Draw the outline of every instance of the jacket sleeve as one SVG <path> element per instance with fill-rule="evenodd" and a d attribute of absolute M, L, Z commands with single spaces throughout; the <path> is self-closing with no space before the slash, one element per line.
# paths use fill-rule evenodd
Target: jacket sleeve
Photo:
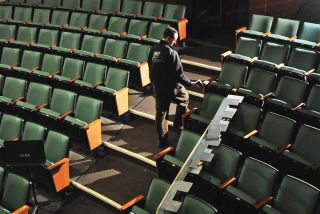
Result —
<path fill-rule="evenodd" d="M 175 76 L 176 82 L 179 83 L 183 84 L 185 86 L 192 86 L 192 84 L 190 80 L 185 74 L 183 70 L 183 67 L 179 56 L 177 52 L 175 50 L 172 55 L 172 59 L 173 61 L 172 63 L 173 69 Z"/>

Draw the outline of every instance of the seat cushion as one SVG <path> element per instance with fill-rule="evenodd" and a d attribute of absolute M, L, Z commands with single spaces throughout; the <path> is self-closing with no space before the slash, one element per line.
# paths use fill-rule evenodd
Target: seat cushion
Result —
<path fill-rule="evenodd" d="M 18 101 L 16 104 L 18 106 L 22 108 L 29 109 L 31 110 L 36 108 L 36 106 L 27 102 Z"/>
<path fill-rule="evenodd" d="M 267 102 L 272 104 L 276 106 L 279 106 L 285 108 L 290 108 L 289 104 L 286 102 L 278 99 L 272 98 L 268 99 L 267 98 Z"/>
<path fill-rule="evenodd" d="M 59 47 L 55 47 L 54 50 L 62 52 L 69 52 L 70 54 L 71 50 L 69 48 Z"/>
<path fill-rule="evenodd" d="M 5 69 L 9 69 L 10 66 L 6 64 L 0 64 L 0 68 Z"/>
<path fill-rule="evenodd" d="M 206 172 L 204 172 L 200 174 L 200 178 L 201 177 L 209 182 L 215 186 L 219 186 L 222 182 L 221 180 Z"/>
<path fill-rule="evenodd" d="M 82 50 L 76 50 L 75 53 L 78 54 L 86 56 L 92 56 L 93 53 L 91 52 L 86 51 Z"/>
<path fill-rule="evenodd" d="M 313 165 L 312 163 L 306 160 L 302 157 L 297 154 L 294 153 L 287 150 L 285 150 L 283 154 L 285 156 L 293 160 L 301 163 L 307 166 L 312 167 Z"/>
<path fill-rule="evenodd" d="M 46 76 L 50 75 L 50 73 L 42 71 L 37 70 L 32 73 L 35 74 L 42 76 Z"/>
<path fill-rule="evenodd" d="M 41 108 L 43 109 L 40 109 L 40 112 L 48 116 L 55 117 L 53 118 L 58 118 L 61 114 L 57 112 L 50 109 L 45 108 Z"/>
<path fill-rule="evenodd" d="M 52 78 L 57 79 L 60 81 L 67 81 L 71 80 L 71 78 L 59 75 L 56 75 Z"/>
<path fill-rule="evenodd" d="M 145 41 L 153 43 L 159 43 L 160 41 L 160 40 L 152 38 L 146 38 L 142 40 Z"/>
<path fill-rule="evenodd" d="M 22 72 L 26 73 L 30 70 L 28 68 L 20 67 L 14 67 L 14 70 L 18 72 Z"/>
<path fill-rule="evenodd" d="M 97 58 L 109 61 L 114 61 L 114 62 L 118 59 L 115 57 L 103 54 L 100 54 L 95 57 Z"/>
<path fill-rule="evenodd" d="M 38 43 L 34 44 L 31 46 L 39 48 L 48 49 L 49 47 L 49 45 L 41 44 Z"/>
<path fill-rule="evenodd" d="M 132 34 L 126 34 L 122 37 L 124 38 L 131 39 L 139 39 L 140 37 L 140 36 Z"/>
<path fill-rule="evenodd" d="M 289 74 L 290 74 L 294 76 L 303 77 L 305 72 L 304 70 L 299 69 L 292 67 L 287 66 L 283 66 L 283 68 L 282 66 L 280 70 L 282 73 Z"/>
<path fill-rule="evenodd" d="M 110 31 L 105 31 L 107 32 L 103 32 L 103 35 L 112 36 L 119 36 L 119 33 Z"/>
<path fill-rule="evenodd" d="M 13 100 L 4 96 L 0 96 L 0 102 L 7 103 L 9 103 Z"/>
<path fill-rule="evenodd" d="M 267 69 L 268 70 L 272 70 L 276 68 L 277 66 L 277 64 L 267 61 L 263 60 L 255 60 L 253 64 L 254 64 L 254 66 Z"/>
<path fill-rule="evenodd" d="M 99 86 L 98 85 L 97 90 L 102 90 L 100 91 L 106 92 L 112 94 L 113 94 L 117 91 L 116 90 L 103 86 Z"/>
<path fill-rule="evenodd" d="M 212 86 L 218 88 L 228 90 L 232 90 L 233 87 L 232 86 L 228 84 L 215 81 L 214 81 L 210 83 L 210 87 Z"/>
<path fill-rule="evenodd" d="M 209 124 L 211 121 L 212 120 L 203 117 L 197 114 L 192 114 L 190 115 L 190 119 L 191 119 L 199 121 L 203 123 Z"/>
<path fill-rule="evenodd" d="M 76 118 L 70 116 L 66 116 L 64 120 L 72 124 L 74 124 L 78 126 L 83 127 L 87 125 L 87 123 Z"/>
<path fill-rule="evenodd" d="M 288 42 L 289 40 L 289 38 L 285 36 L 275 34 L 272 34 L 268 35 L 268 40 L 273 40 L 277 41 Z"/>
<path fill-rule="evenodd" d="M 247 203 L 251 205 L 254 205 L 257 201 L 252 197 L 246 193 L 241 190 L 236 188 L 232 186 L 228 186 L 226 189 L 226 191 L 230 193 L 236 197 L 239 198 Z"/>
<path fill-rule="evenodd" d="M 244 96 L 253 97 L 257 99 L 260 99 L 261 97 L 260 95 L 255 93 L 248 89 L 243 88 L 239 88 L 241 89 L 238 89 L 237 93 Z"/>
<path fill-rule="evenodd" d="M 165 155 L 163 158 L 163 160 L 167 162 L 175 165 L 179 167 L 182 167 L 184 163 L 185 162 L 183 162 L 175 157 L 170 155 Z"/>
<path fill-rule="evenodd" d="M 248 36 L 259 37 L 263 36 L 263 32 L 256 31 L 252 30 L 245 30 L 241 32 L 241 35 L 246 36 L 244 35 Z"/>
<path fill-rule="evenodd" d="M 274 208 L 269 205 L 265 205 L 262 209 L 263 213 L 270 214 L 283 214 L 283 213 Z"/>
<path fill-rule="evenodd" d="M 238 54 L 235 54 L 233 53 L 231 54 L 226 57 L 227 59 L 231 59 L 237 61 L 241 61 L 249 63 L 249 62 L 251 59 L 250 57 Z"/>
<path fill-rule="evenodd" d="M 138 214 L 151 214 L 151 213 L 142 208 L 138 206 L 134 206 L 131 211 L 131 213 Z"/>
<path fill-rule="evenodd" d="M 3 207 L 1 205 L 0 207 L 0 214 L 11 214 L 11 212 Z"/>
<path fill-rule="evenodd" d="M 309 116 L 312 117 L 319 119 L 320 119 L 320 112 L 313 110 L 311 110 L 303 108 L 301 109 L 296 110 L 298 111 L 298 112 Z"/>
<path fill-rule="evenodd" d="M 93 84 L 82 80 L 77 80 L 76 79 L 75 84 L 88 87 L 91 88 L 92 85 Z"/>
<path fill-rule="evenodd" d="M 275 151 L 277 150 L 277 146 L 276 146 L 270 142 L 265 140 L 258 137 L 252 136 L 250 139 L 251 142 L 256 144 L 259 145 L 260 145 L 269 149 L 270 150 Z"/>
<path fill-rule="evenodd" d="M 139 66 L 141 64 L 139 62 L 125 59 L 121 59 L 120 62 L 120 63 L 127 64 L 135 66 Z"/>
<path fill-rule="evenodd" d="M 312 48 L 311 49 L 316 45 L 316 43 L 311 41 L 299 39 L 297 39 L 292 42 L 292 43 L 297 46 L 308 48 Z"/>

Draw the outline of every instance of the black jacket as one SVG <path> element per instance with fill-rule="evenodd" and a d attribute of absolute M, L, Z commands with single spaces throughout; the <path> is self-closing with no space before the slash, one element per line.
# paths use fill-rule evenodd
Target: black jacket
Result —
<path fill-rule="evenodd" d="M 148 61 L 150 72 L 150 79 L 152 84 L 159 87 L 164 86 L 175 87 L 176 83 L 180 83 L 186 86 L 192 86 L 191 81 L 185 76 L 180 58 L 177 52 L 170 46 L 164 41 L 162 40 L 160 43 L 152 47 L 149 54 Z"/>

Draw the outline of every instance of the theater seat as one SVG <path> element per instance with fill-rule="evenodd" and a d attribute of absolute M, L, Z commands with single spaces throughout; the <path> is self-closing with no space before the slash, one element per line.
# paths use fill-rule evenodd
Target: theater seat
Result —
<path fill-rule="evenodd" d="M 106 25 L 108 17 L 109 16 L 97 14 L 92 14 L 89 21 L 88 28 L 85 28 L 84 31 L 92 33 L 99 33 L 99 34 L 106 31 Z"/>
<path fill-rule="evenodd" d="M 130 16 L 134 16 L 138 14 L 141 14 L 142 5 L 142 1 L 136 0 L 124 0 L 122 1 L 122 5 L 121 12 L 117 14 L 119 15 Z"/>
<path fill-rule="evenodd" d="M 20 73 L 20 74 L 17 75 L 24 75 L 29 74 L 36 70 L 40 67 L 41 62 L 42 54 L 41 52 L 25 50 L 23 53 L 20 65 L 19 66 L 15 66 L 13 70 Z"/>
<path fill-rule="evenodd" d="M 140 40 L 147 36 L 148 28 L 149 23 L 147 21 L 139 20 L 132 19 L 130 22 L 127 34 L 123 35 L 123 38 L 134 40 L 136 39 Z"/>
<path fill-rule="evenodd" d="M 305 122 L 317 124 L 320 119 L 320 104 L 319 100 L 320 92 L 320 85 L 315 85 L 317 84 L 313 85 L 311 90 L 308 96 L 305 106 L 304 106 L 301 108 L 297 109 L 298 114 L 300 114 L 299 117 L 299 119 Z"/>
<path fill-rule="evenodd" d="M 97 55 L 96 57 L 103 60 L 112 61 L 116 62 L 117 61 L 126 56 L 128 42 L 127 42 L 123 40 L 119 40 L 108 38 L 105 43 L 105 46 L 102 54 Z"/>
<path fill-rule="evenodd" d="M 23 123 L 23 119 L 11 115 L 5 114 L 3 114 L 0 126 L 0 147 L 3 147 L 4 145 L 4 141 L 10 141 L 19 140 L 19 139 L 21 135 Z"/>
<path fill-rule="evenodd" d="M 84 66 L 84 61 L 77 59 L 69 58 L 65 58 L 64 61 L 63 67 L 60 75 L 54 75 L 53 78 L 54 79 L 57 81 L 63 81 L 70 82 L 70 83 L 75 81 L 81 78 L 83 72 Z"/>
<path fill-rule="evenodd" d="M 37 43 L 33 44 L 32 45 L 32 46 L 40 48 L 51 48 L 55 47 L 58 43 L 59 32 L 60 31 L 56 30 L 42 28 L 39 31 L 39 33 Z"/>
<path fill-rule="evenodd" d="M 88 56 L 90 57 L 94 57 L 102 52 L 104 41 L 105 41 L 103 37 L 98 36 L 84 35 L 82 43 L 80 50 L 75 50 L 74 52 L 80 55 Z"/>
<path fill-rule="evenodd" d="M 164 32 L 169 26 L 169 25 L 164 23 L 152 22 L 150 26 L 149 32 L 147 37 L 142 40 L 145 41 L 153 43 L 159 43 L 163 36 Z"/>
<path fill-rule="evenodd" d="M 102 0 L 101 8 L 101 12 L 100 10 L 99 12 L 107 14 L 115 14 L 120 12 L 120 9 L 121 1 L 117 0 Z"/>
<path fill-rule="evenodd" d="M 84 12 L 72 12 L 71 15 L 69 22 L 69 25 L 64 28 L 66 28 L 70 30 L 79 31 L 82 29 L 87 27 L 88 25 L 88 14 Z"/>
<path fill-rule="evenodd" d="M 81 10 L 89 11 L 94 12 L 98 11 L 100 8 L 100 0 L 90 0 L 88 1 L 84 0 L 83 2 L 82 0 Z"/>
<path fill-rule="evenodd" d="M 81 0 L 63 0 L 62 3 L 61 7 L 63 8 L 70 9 L 75 9 L 75 10 L 80 8 Z"/>
<path fill-rule="evenodd" d="M 0 24 L 0 42 L 3 43 L 7 41 L 8 40 L 14 39 L 15 36 L 16 26 L 14 25 Z M 1 10 L 0 12 L 1 15 Z M 1 5 L 0 8 L 1 9 Z"/>
<path fill-rule="evenodd" d="M 75 50 L 79 49 L 80 45 L 80 41 L 81 35 L 80 33 L 74 33 L 65 31 L 61 33 L 60 41 L 59 42 L 59 46 L 53 48 L 54 50 L 64 52 L 68 52 L 66 53 L 73 51 L 71 50 Z"/>
<path fill-rule="evenodd" d="M 214 214 L 219 212 L 214 208 L 214 207 L 207 203 L 196 197 L 191 195 L 187 195 L 184 199 L 181 206 L 180 210 L 177 212 L 180 214 L 195 214 L 193 213 L 202 214 Z"/>
<path fill-rule="evenodd" d="M 0 5 L 0 20 L 5 21 L 11 20 L 12 18 L 13 11 L 13 7 L 9 5 Z"/>
<path fill-rule="evenodd" d="M 2 96 L 0 96 L 0 103 L 9 105 L 10 104 L 14 104 L 19 101 L 24 99 L 26 90 L 26 82 L 25 80 L 9 77 L 8 76 L 5 80 L 4 85 L 2 92 Z"/>
<path fill-rule="evenodd" d="M 49 23 L 50 21 L 50 19 L 51 11 L 48 9 L 35 8 L 33 13 L 32 24 L 40 25 L 44 25 Z"/>
<path fill-rule="evenodd" d="M 42 77 L 46 77 L 50 78 L 59 73 L 60 73 L 63 59 L 61 56 L 49 54 L 44 54 L 41 67 L 39 70 L 35 70 L 32 74 L 32 75 Z M 34 78 L 33 76 L 32 78 Z"/>
<path fill-rule="evenodd" d="M 58 28 L 62 28 L 66 26 L 67 26 L 70 14 L 69 11 L 59 10 L 53 10 L 50 24 L 48 24 L 45 26 Z M 68 0 L 67 2 L 69 2 Z"/>
<path fill-rule="evenodd" d="M 104 80 L 105 80 L 107 67 L 105 65 L 88 62 L 86 66 L 82 80 L 76 80 L 74 83 L 79 86 L 89 88 L 95 88 L 103 84 Z"/>
<path fill-rule="evenodd" d="M 20 58 L 21 50 L 17 48 L 4 47 L 2 50 L 1 59 L 0 64 L 1 62 L 0 67 L 3 69 L 8 69 L 10 70 L 15 66 L 19 65 L 20 61 Z"/>
<path fill-rule="evenodd" d="M 139 15 L 139 18 L 141 18 L 153 20 L 157 18 L 162 16 L 164 7 L 164 4 L 159 2 L 152 2 L 146 1 L 144 4 L 143 8 L 142 13 L 143 14 Z"/>
<path fill-rule="evenodd" d="M 288 42 L 296 38 L 297 36 L 298 29 L 300 22 L 295 20 L 288 19 L 282 18 L 277 18 L 275 24 L 273 24 L 271 32 L 273 32 L 272 33 L 268 35 L 267 39 L 269 40 L 281 42 Z"/>
<path fill-rule="evenodd" d="M 123 17 L 119 17 L 111 16 L 109 20 L 108 27 L 107 26 L 107 31 L 103 32 L 103 35 L 112 36 L 120 36 L 124 34 L 126 34 L 127 30 L 127 25 L 128 19 Z M 133 1 L 135 0 L 131 0 Z"/>
<path fill-rule="evenodd" d="M 32 18 L 32 8 L 30 7 L 15 7 L 13 17 L 13 22 L 18 23 L 26 23 L 31 22 Z"/>
<path fill-rule="evenodd" d="M 17 45 L 26 45 L 35 43 L 36 39 L 37 28 L 36 27 L 32 27 L 20 26 L 18 29 L 16 40 L 12 41 L 8 41 L 11 43 L 11 42 Z"/>
<path fill-rule="evenodd" d="M 302 25 L 301 29 L 298 36 L 298 39 L 293 40 L 292 43 L 295 46 L 307 48 L 311 49 L 315 47 L 320 41 L 320 25 L 318 24 L 308 22 L 304 22 Z"/>
<path fill-rule="evenodd" d="M 25 123 L 25 128 L 24 126 L 23 134 L 21 139 L 22 141 L 39 140 L 43 141 L 45 137 L 46 131 L 47 129 L 44 127 L 38 124 L 34 123 L 28 121 L 28 122 Z"/>
<path fill-rule="evenodd" d="M 60 6 L 61 4 L 61 0 L 43 0 L 43 5 L 47 7 L 55 8 Z"/>

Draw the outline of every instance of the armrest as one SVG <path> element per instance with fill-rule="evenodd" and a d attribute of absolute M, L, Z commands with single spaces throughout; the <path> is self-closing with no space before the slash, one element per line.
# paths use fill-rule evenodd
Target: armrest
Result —
<path fill-rule="evenodd" d="M 67 116 L 73 113 L 71 112 L 73 111 L 70 111 L 66 112 L 62 114 L 58 117 L 58 120 L 62 120 Z"/>
<path fill-rule="evenodd" d="M 312 69 L 304 73 L 305 76 L 308 76 L 314 72 L 315 72 L 315 69 Z"/>
<path fill-rule="evenodd" d="M 289 109 L 293 111 L 294 111 L 306 105 L 304 104 L 306 103 L 301 103 L 296 106 Z"/>
<path fill-rule="evenodd" d="M 274 94 L 271 92 L 265 95 L 261 96 L 260 100 L 264 100 L 268 98 L 269 97 L 273 96 Z"/>
<path fill-rule="evenodd" d="M 46 103 L 44 104 L 39 105 L 33 110 L 31 111 L 38 111 L 43 108 L 48 106 L 48 103 Z"/>
<path fill-rule="evenodd" d="M 319 162 L 313 165 L 312 169 L 316 171 L 319 171 L 320 169 L 320 160 Z"/>
<path fill-rule="evenodd" d="M 252 63 L 257 60 L 258 60 L 258 57 L 254 57 L 250 59 L 250 63 Z"/>
<path fill-rule="evenodd" d="M 276 69 L 280 70 L 279 69 L 284 66 L 284 63 L 281 63 L 277 65 L 276 68 Z"/>
<path fill-rule="evenodd" d="M 70 52 L 73 53 L 78 50 L 76 48 L 72 48 L 71 47 Z"/>
<path fill-rule="evenodd" d="M 289 144 L 286 144 L 282 145 L 280 148 L 279 146 L 276 152 L 279 156 L 281 154 L 286 150 L 288 149 L 293 145 Z"/>
<path fill-rule="evenodd" d="M 69 162 L 69 158 L 64 158 L 60 160 L 52 165 L 48 167 L 46 168 L 51 171 L 52 170 L 64 164 Z"/>
<path fill-rule="evenodd" d="M 35 67 L 33 68 L 28 70 L 28 73 L 32 73 L 36 70 L 40 68 L 39 67 Z"/>
<path fill-rule="evenodd" d="M 24 205 L 23 206 L 12 212 L 12 214 L 28 214 L 29 207 L 30 206 Z"/>
<path fill-rule="evenodd" d="M 270 32 L 265 32 L 263 35 L 263 37 L 266 37 L 272 33 Z"/>
<path fill-rule="evenodd" d="M 197 111 L 198 111 L 198 107 L 197 109 L 196 107 L 192 109 L 182 115 L 182 119 L 183 119 L 189 116 L 193 113 Z"/>
<path fill-rule="evenodd" d="M 224 189 L 232 183 L 236 181 L 236 177 L 231 177 L 233 178 L 230 178 L 224 182 L 219 185 L 218 188 L 218 189 L 223 190 Z"/>
<path fill-rule="evenodd" d="M 236 35 L 237 34 L 247 29 L 247 27 L 242 27 L 236 30 L 235 31 Z"/>
<path fill-rule="evenodd" d="M 28 42 L 27 45 L 27 46 L 31 47 L 32 46 L 37 42 L 34 41 L 30 41 L 32 42 Z"/>
<path fill-rule="evenodd" d="M 237 92 L 240 88 L 245 87 L 245 84 L 240 84 L 240 85 L 232 89 L 233 92 Z"/>
<path fill-rule="evenodd" d="M 258 133 L 258 130 L 254 130 L 244 136 L 242 137 L 245 139 L 247 139 L 254 135 Z"/>
<path fill-rule="evenodd" d="M 52 49 L 57 47 L 57 45 L 55 44 L 53 44 L 49 46 L 49 49 Z"/>
<path fill-rule="evenodd" d="M 132 207 L 139 202 L 144 199 L 144 196 L 142 195 L 138 195 L 138 196 L 131 200 L 125 204 L 121 206 L 120 211 L 122 212 L 127 210 Z"/>
<path fill-rule="evenodd" d="M 53 72 L 47 76 L 50 78 L 51 78 L 56 75 L 60 73 L 60 71 L 54 71 L 56 72 Z"/>
<path fill-rule="evenodd" d="M 127 32 L 120 32 L 119 35 L 121 38 L 122 36 L 127 34 Z"/>
<path fill-rule="evenodd" d="M 67 82 L 71 83 L 75 82 L 75 81 L 80 79 L 81 77 L 82 76 L 77 76 Z"/>
<path fill-rule="evenodd" d="M 100 34 L 108 31 L 107 30 L 106 28 L 102 28 L 104 29 L 100 29 L 99 32 Z"/>
<path fill-rule="evenodd" d="M 102 85 L 104 83 L 102 82 L 98 82 L 94 83 L 91 87 L 93 89 L 94 89 L 98 86 Z"/>
<path fill-rule="evenodd" d="M 124 58 L 124 56 L 120 56 L 116 58 L 116 60 L 117 62 Z"/>
<path fill-rule="evenodd" d="M 24 97 L 19 97 L 14 100 L 10 102 L 12 103 L 10 104 L 14 104 L 13 105 L 17 103 L 19 101 L 21 101 L 25 99 Z"/>
<path fill-rule="evenodd" d="M 18 66 L 18 64 L 11 64 L 13 65 L 9 65 L 9 70 L 11 70 L 16 66 Z"/>
<path fill-rule="evenodd" d="M 259 202 L 258 202 L 253 206 L 257 209 L 259 209 L 263 206 L 267 204 L 267 203 L 273 199 L 273 197 L 271 196 L 267 196 L 267 197 Z"/>
<path fill-rule="evenodd" d="M 175 149 L 173 147 L 169 147 L 165 149 L 160 152 L 153 157 L 156 158 L 157 162 L 159 160 L 165 155 L 173 151 Z"/>
<path fill-rule="evenodd" d="M 221 54 L 221 59 L 222 59 L 231 54 L 232 54 L 232 51 L 227 51 Z"/>
<path fill-rule="evenodd" d="M 298 38 L 297 36 L 291 36 L 293 37 L 289 37 L 289 42 L 291 42 Z"/>
<path fill-rule="evenodd" d="M 147 38 L 147 35 L 140 35 L 139 37 L 139 41 L 140 40 Z"/>

